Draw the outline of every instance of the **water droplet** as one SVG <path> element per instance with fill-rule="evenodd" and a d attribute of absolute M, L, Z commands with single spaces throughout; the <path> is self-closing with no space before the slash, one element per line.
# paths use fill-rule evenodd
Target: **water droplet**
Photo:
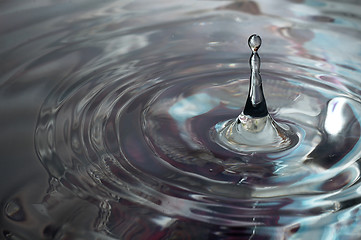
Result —
<path fill-rule="evenodd" d="M 261 37 L 256 34 L 254 34 L 250 36 L 248 40 L 248 44 L 252 51 L 255 52 L 259 49 L 262 43 Z"/>
<path fill-rule="evenodd" d="M 292 147 L 297 143 L 299 138 L 293 129 L 289 126 L 282 126 L 274 121 L 274 119 L 269 115 L 266 102 L 263 91 L 262 80 L 260 73 L 260 65 L 261 61 L 257 51 L 261 45 L 261 38 L 255 34 L 248 39 L 248 44 L 252 51 L 249 62 L 251 71 L 248 96 L 243 110 L 236 120 L 231 120 L 217 124 L 215 127 L 216 133 L 215 139 L 220 145 L 230 150 L 241 152 L 268 152 L 281 151 Z"/>
<path fill-rule="evenodd" d="M 244 114 L 253 117 L 264 117 L 268 115 L 267 105 L 264 97 L 262 83 L 262 79 L 260 73 L 260 65 L 261 61 L 257 51 L 261 45 L 261 38 L 257 35 L 253 35 L 249 38 L 248 43 L 252 51 L 252 53 L 249 61 L 251 70 L 249 90 L 248 96 L 244 110 Z"/>

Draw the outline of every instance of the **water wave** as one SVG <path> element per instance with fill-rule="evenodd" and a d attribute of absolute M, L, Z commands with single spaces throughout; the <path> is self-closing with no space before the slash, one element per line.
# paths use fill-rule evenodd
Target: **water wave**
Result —
<path fill-rule="evenodd" d="M 31 19 L 26 26 L 12 21 L 3 32 L 6 40 L 15 39 L 1 49 L 3 76 L 0 83 L 3 89 L 37 88 L 46 98 L 40 107 L 34 134 L 35 147 L 39 158 L 51 177 L 51 187 L 43 206 L 50 209 L 51 201 L 66 202 L 68 198 L 82 199 L 96 206 L 97 212 L 91 227 L 76 232 L 67 224 L 55 224 L 44 232 L 54 232 L 54 238 L 87 236 L 132 239 L 144 239 L 154 235 L 154 239 L 220 238 L 242 236 L 261 239 L 296 238 L 332 238 L 352 239 L 360 236 L 360 153 L 361 71 L 359 33 L 359 8 L 357 4 L 328 1 L 283 1 L 279 3 L 264 1 L 251 2 L 209 1 L 205 4 L 194 1 L 170 2 L 109 1 L 105 3 L 70 5 L 65 3 L 34 9 L 25 5 L 19 23 Z M 299 141 L 286 151 L 271 152 L 234 152 L 218 144 L 212 133 L 217 124 L 237 117 L 242 110 L 247 96 L 249 73 L 249 51 L 246 40 L 255 31 L 263 36 L 263 47 L 259 50 L 262 60 L 261 70 L 267 104 L 271 115 L 278 123 L 294 127 Z M 27 32 L 31 29 L 27 40 L 18 40 Z M 81 212 L 88 217 L 92 211 L 86 209 Z M 15 16 L 16 12 L 8 11 L 8 18 Z M 75 217 L 67 222 L 83 222 Z M 22 202 L 18 200 L 8 208 Z"/>

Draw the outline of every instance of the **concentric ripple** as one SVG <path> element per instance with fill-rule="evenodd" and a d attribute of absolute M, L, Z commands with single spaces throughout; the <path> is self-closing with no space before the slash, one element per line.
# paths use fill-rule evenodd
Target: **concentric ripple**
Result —
<path fill-rule="evenodd" d="M 145 217 L 158 214 L 165 219 L 193 224 L 207 224 L 215 229 L 246 228 L 265 236 L 290 236 L 295 234 L 304 237 L 317 228 L 321 233 L 330 234 L 331 230 L 324 228 L 319 221 L 358 233 L 357 226 L 360 222 L 360 183 L 361 133 L 360 66 L 355 54 L 348 54 L 348 62 L 333 49 L 319 53 L 319 49 L 333 32 L 314 25 L 304 14 L 281 19 L 271 12 L 264 14 L 257 7 L 253 16 L 243 10 L 243 4 L 215 2 L 211 11 L 198 6 L 196 11 L 191 8 L 162 8 L 154 20 L 150 9 L 138 14 L 145 18 L 136 18 L 131 14 L 123 19 L 109 19 L 101 14 L 86 16 L 94 20 L 93 33 L 84 30 L 80 19 L 82 31 L 70 34 L 63 38 L 59 48 L 42 53 L 45 60 L 55 56 L 71 56 L 81 62 L 64 75 L 58 85 L 50 91 L 40 109 L 35 131 L 35 147 L 40 159 L 52 178 L 59 180 L 61 186 L 81 198 L 93 197 L 103 204 L 111 217 L 105 218 L 105 232 L 114 235 L 122 231 L 109 227 L 118 225 L 117 211 L 126 205 L 134 215 L 142 211 Z M 262 74 L 268 109 L 273 119 L 281 126 L 291 127 L 295 134 L 292 143 L 275 151 L 259 151 L 243 146 L 239 152 L 219 143 L 213 133 L 219 124 L 235 119 L 240 113 L 247 97 L 250 70 L 248 64 L 249 53 L 245 41 L 254 28 L 265 31 L 262 51 Z M 271 19 L 275 24 L 263 27 L 265 20 Z M 341 39 L 353 40 L 352 34 Z M 257 22 L 256 14 L 260 14 L 261 22 Z M 162 224 L 162 229 L 173 223 Z M 133 5 L 129 4 L 125 9 L 132 9 Z M 160 21 L 167 16 L 167 22 Z M 354 219 L 351 223 L 344 219 Z"/>
<path fill-rule="evenodd" d="M 269 94 L 269 108 L 273 117 L 280 123 L 284 122 L 297 128 L 301 138 L 296 146 L 286 151 L 265 153 L 236 153 L 222 148 L 211 137 L 212 128 L 219 122 L 236 117 L 248 90 L 248 70 L 245 64 L 223 62 L 209 62 L 205 59 L 200 59 L 201 64 L 190 66 L 181 59 L 165 59 L 166 64 L 159 62 L 150 66 L 126 65 L 94 71 L 78 79 L 75 84 L 70 85 L 66 82 L 57 87 L 49 96 L 43 107 L 39 117 L 36 135 L 38 153 L 43 162 L 53 176 L 61 178 L 77 190 L 87 194 L 95 193 L 101 198 L 125 198 L 169 214 L 212 223 L 231 226 L 248 225 L 275 225 L 279 218 L 291 211 L 291 216 L 314 215 L 337 210 L 336 202 L 318 209 L 313 206 L 297 206 L 305 200 L 299 195 L 317 196 L 317 201 L 322 202 L 354 184 L 359 179 L 360 171 L 358 165 L 361 150 L 359 116 L 361 105 L 359 99 L 340 90 L 335 86 L 301 77 L 292 78 L 291 73 L 268 70 L 265 75 L 271 83 L 266 89 Z M 165 73 L 158 73 L 154 67 L 160 65 Z M 176 63 L 179 68 L 170 71 Z M 253 218 L 261 211 L 260 218 Z M 288 204 L 288 210 L 283 209 Z"/>

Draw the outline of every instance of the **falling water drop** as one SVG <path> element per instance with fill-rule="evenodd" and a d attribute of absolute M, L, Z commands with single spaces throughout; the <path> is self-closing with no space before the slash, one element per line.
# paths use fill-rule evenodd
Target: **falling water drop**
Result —
<path fill-rule="evenodd" d="M 262 41 L 259 35 L 253 34 L 248 38 L 248 44 L 252 52 L 250 59 L 250 66 L 251 70 L 249 90 L 245 106 L 242 112 L 237 118 L 236 120 L 232 119 L 225 122 L 218 123 L 215 127 L 215 131 L 214 138 L 217 143 L 226 148 L 238 152 L 272 152 L 286 150 L 296 145 L 299 139 L 295 128 L 285 124 L 279 124 L 269 115 L 266 102 L 263 91 L 261 74 L 260 73 L 260 65 L 261 61 L 257 51 L 260 48 Z"/>

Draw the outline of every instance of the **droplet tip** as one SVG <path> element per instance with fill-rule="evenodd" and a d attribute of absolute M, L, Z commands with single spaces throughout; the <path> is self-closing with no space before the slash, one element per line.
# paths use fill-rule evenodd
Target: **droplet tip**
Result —
<path fill-rule="evenodd" d="M 255 52 L 260 48 L 262 41 L 260 36 L 256 34 L 254 34 L 250 36 L 248 40 L 248 44 L 252 51 Z"/>

